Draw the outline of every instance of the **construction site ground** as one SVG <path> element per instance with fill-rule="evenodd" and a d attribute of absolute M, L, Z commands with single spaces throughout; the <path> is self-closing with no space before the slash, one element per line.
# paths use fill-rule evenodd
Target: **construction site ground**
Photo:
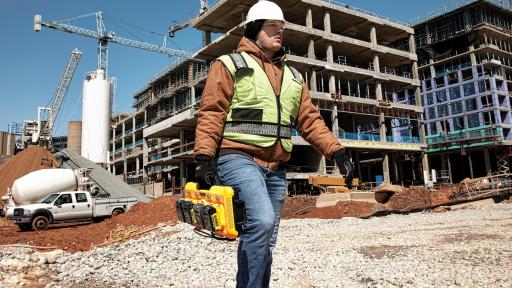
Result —
<path fill-rule="evenodd" d="M 175 203 L 179 195 L 160 197 L 148 203 L 138 203 L 128 212 L 97 223 L 87 222 L 53 225 L 48 231 L 34 232 L 21 232 L 18 227 L 4 218 L 0 218 L 0 249 L 15 249 L 28 246 L 36 251 L 57 251 L 62 250 L 70 253 L 107 248 L 127 241 L 146 237 L 155 233 L 162 233 L 162 227 L 176 227 L 178 220 L 176 216 Z M 308 221 L 315 219 L 372 218 L 393 214 L 406 214 L 412 212 L 425 212 L 434 215 L 438 212 L 453 213 L 447 211 L 470 207 L 469 205 L 449 206 L 455 202 L 468 199 L 461 198 L 461 185 L 438 187 L 428 190 L 423 187 L 406 188 L 398 186 L 380 187 L 384 191 L 392 191 L 387 203 L 371 203 L 352 201 L 341 201 L 332 206 L 316 208 L 317 196 L 295 196 L 286 198 L 282 216 L 284 222 L 290 219 L 303 219 Z M 52 166 L 52 156 L 43 148 L 30 148 L 5 162 L 0 168 L 0 194 L 4 194 L 6 189 L 17 178 L 31 171 Z M 512 224 L 510 200 L 504 200 L 501 205 L 507 206 L 508 217 L 495 220 L 509 228 L 498 238 L 478 236 L 478 228 L 466 236 L 458 234 L 460 229 L 456 228 L 457 223 L 445 223 L 445 238 L 455 243 L 464 244 L 466 240 L 472 240 L 486 241 L 499 242 L 512 239 Z M 386 244 L 372 245 L 363 249 L 370 261 L 401 253 L 401 248 Z M 13 287 L 19 287 L 19 284 L 34 285 L 38 283 L 22 278 Z M 4 264 L 0 263 L 0 272 L 12 271 Z M 320 286 L 312 285 L 302 287 L 339 287 L 335 285 Z M 0 276 L 0 285 L 12 283 L 4 280 Z M 369 287 L 375 284 L 372 279 L 367 279 Z M 207 287 L 205 286 L 183 285 L 178 287 Z M 321 248 L 322 242 L 321 237 L 315 240 Z M 510 194 L 501 195 L 500 200 L 506 199 Z M 504 283 L 512 284 L 509 275 Z M 232 282 L 227 284 L 214 287 L 231 286 Z M 367 229 L 369 224 L 364 224 L 362 229 Z M 304 227 L 303 233 L 308 233 L 308 228 Z M 166 232 L 161 237 L 172 235 Z M 505 263 L 511 269 L 510 261 Z M 0 251 L 1 261 L 5 260 Z M 378 226 L 378 222 L 372 221 L 370 222 Z M 279 245 L 287 245 L 285 240 Z M 97 287 L 95 286 L 74 286 L 78 287 Z M 302 220 L 290 220 L 294 223 Z M 425 229 L 437 229 L 433 226 Z M 502 213 L 498 218 L 507 213 Z"/>

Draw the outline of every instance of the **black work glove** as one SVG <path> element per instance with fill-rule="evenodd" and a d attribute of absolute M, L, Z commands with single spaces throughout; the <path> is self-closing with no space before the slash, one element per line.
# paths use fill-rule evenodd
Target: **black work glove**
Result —
<path fill-rule="evenodd" d="M 198 183 L 199 189 L 208 189 L 212 186 L 216 185 L 220 185 L 220 180 L 216 166 L 213 160 L 206 156 L 202 155 L 197 158 L 197 160 L 199 163 L 196 168 L 195 177 L 196 182 Z"/>
<path fill-rule="evenodd" d="M 350 190 L 352 187 L 352 183 L 354 176 L 353 166 L 345 152 L 345 149 L 340 149 L 334 153 L 333 158 L 336 163 L 341 174 L 344 176 L 346 185 Z"/>

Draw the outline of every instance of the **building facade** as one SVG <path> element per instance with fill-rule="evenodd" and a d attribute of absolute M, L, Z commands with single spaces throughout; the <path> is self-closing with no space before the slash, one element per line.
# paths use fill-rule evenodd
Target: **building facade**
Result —
<path fill-rule="evenodd" d="M 414 25 L 420 75 L 430 167 L 436 170 L 440 180 L 455 183 L 467 177 L 473 178 L 484 176 L 490 173 L 509 173 L 509 157 L 512 153 L 510 149 L 512 142 L 512 119 L 510 98 L 512 94 L 512 17 L 511 6 L 500 1 L 479 1 L 461 1 L 449 10 L 431 14 L 429 18 L 421 19 Z"/>
<path fill-rule="evenodd" d="M 337 4 L 331 1 L 310 0 L 292 1 L 274 1 L 282 7 L 287 23 L 284 38 L 288 64 L 300 71 L 309 88 L 314 103 L 318 108 L 327 125 L 347 149 L 356 165 L 356 175 L 362 182 L 373 183 L 381 181 L 406 185 L 422 183 L 429 170 L 426 149 L 423 110 L 421 99 L 414 30 L 406 25 L 351 6 Z M 218 0 L 192 24 L 204 33 L 204 46 L 190 59 L 176 63 L 150 81 L 147 85 L 135 93 L 133 106 L 136 110 L 135 114 L 145 115 L 144 129 L 136 135 L 126 137 L 126 127 L 135 127 L 137 122 L 127 117 L 116 122 L 113 134 L 112 165 L 117 175 L 121 165 L 128 166 L 128 159 L 137 159 L 136 169 L 147 182 L 162 181 L 164 191 L 172 191 L 193 179 L 195 164 L 192 160 L 197 113 L 209 66 L 217 57 L 233 51 L 244 33 L 243 16 L 256 1 Z M 289 191 L 304 192 L 309 176 L 332 175 L 337 173 L 334 162 L 322 156 L 296 133 L 293 137 L 294 147 L 291 160 L 286 167 L 289 183 Z M 141 150 L 137 156 L 125 153 L 127 143 L 142 143 Z"/>

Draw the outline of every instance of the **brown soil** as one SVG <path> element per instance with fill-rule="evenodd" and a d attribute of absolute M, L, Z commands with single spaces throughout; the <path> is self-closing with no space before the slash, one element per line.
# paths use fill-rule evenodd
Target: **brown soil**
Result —
<path fill-rule="evenodd" d="M 335 206 L 316 208 L 315 205 L 317 197 L 313 196 L 301 196 L 297 197 L 288 197 L 285 201 L 281 217 L 282 219 L 299 218 L 303 219 L 306 218 L 333 219 L 338 219 L 344 217 L 356 217 L 365 218 L 373 215 L 376 210 L 378 210 L 379 205 L 370 203 L 351 201 L 344 201 L 338 202 Z"/>
<path fill-rule="evenodd" d="M 46 168 L 52 168 L 53 156 L 47 149 L 35 146 L 31 146 L 6 161 L 0 168 L 0 196 L 3 196 L 6 192 L 8 187 L 9 189 L 15 180 L 33 171 L 34 171 Z M 48 161 L 43 159 L 51 159 Z"/>
<path fill-rule="evenodd" d="M 48 231 L 36 232 L 22 232 L 10 222 L 0 217 L 0 244 L 27 244 L 37 246 L 52 246 L 69 251 L 84 251 L 103 243 L 109 239 L 122 237 L 127 238 L 133 237 L 137 232 L 145 231 L 163 222 L 174 225 L 178 222 L 175 209 L 175 202 L 180 196 L 164 196 L 147 203 L 137 203 L 129 212 L 98 223 L 88 223 L 62 224 L 58 226 L 53 226 Z M 407 189 L 403 188 L 397 189 L 386 204 L 375 204 L 362 202 L 348 201 L 339 202 L 334 206 L 319 208 L 315 207 L 317 196 L 302 196 L 286 197 L 282 213 L 282 219 L 302 218 L 338 219 L 344 217 L 355 217 L 366 218 L 372 216 L 378 211 L 407 211 L 432 207 L 445 204 L 451 202 L 450 197 L 453 193 L 453 189 L 449 187 L 430 191 L 421 187 L 415 187 Z"/>
<path fill-rule="evenodd" d="M 149 203 L 138 203 L 133 207 L 128 212 L 103 221 L 99 223 L 92 223 L 88 222 L 68 224 L 63 224 L 52 226 L 46 231 L 36 232 L 32 231 L 28 232 L 21 232 L 18 228 L 9 221 L 4 218 L 0 218 L 0 245 L 17 244 L 26 244 L 36 246 L 53 246 L 68 251 L 83 251 L 91 249 L 94 245 L 98 245 L 103 243 L 110 238 L 117 239 L 116 235 L 112 236 L 113 231 L 121 235 L 126 238 L 130 238 L 130 231 L 132 235 L 146 230 L 164 222 L 174 225 L 178 222 L 174 204 L 177 198 L 176 196 L 170 197 L 166 196 L 154 200 Z"/>
<path fill-rule="evenodd" d="M 308 218 L 331 219 L 339 219 L 345 217 L 353 217 L 366 218 L 372 216 L 376 210 L 377 204 L 363 202 L 351 201 L 340 201 L 334 206 L 325 207 L 319 208 L 314 208 L 306 213 L 297 215 L 292 218 Z"/>
<path fill-rule="evenodd" d="M 450 187 L 440 187 L 430 192 L 427 188 L 417 186 L 395 192 L 385 205 L 387 210 L 404 212 L 419 209 L 423 209 L 446 204 L 451 202 L 450 197 L 454 192 L 454 188 Z"/>

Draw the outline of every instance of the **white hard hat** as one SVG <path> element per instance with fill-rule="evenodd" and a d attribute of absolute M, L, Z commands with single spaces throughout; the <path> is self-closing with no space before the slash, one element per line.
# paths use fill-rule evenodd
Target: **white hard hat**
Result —
<path fill-rule="evenodd" d="M 272 2 L 264 0 L 260 0 L 249 9 L 246 19 L 246 23 L 248 23 L 257 20 L 276 20 L 285 21 L 284 18 L 283 13 L 280 7 L 276 4 Z"/>

